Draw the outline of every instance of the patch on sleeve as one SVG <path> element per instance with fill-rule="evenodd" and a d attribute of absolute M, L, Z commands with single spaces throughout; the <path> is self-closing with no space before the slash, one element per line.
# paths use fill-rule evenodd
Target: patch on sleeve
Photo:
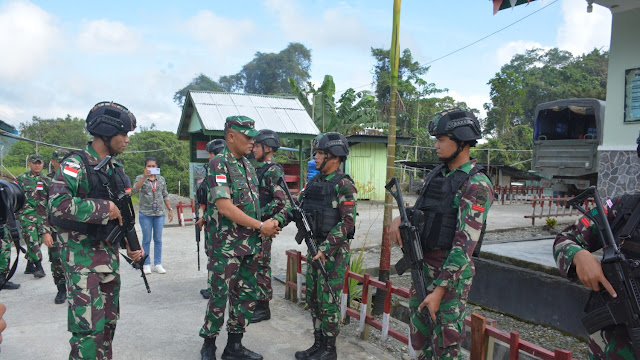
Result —
<path fill-rule="evenodd" d="M 481 206 L 477 205 L 473 205 L 472 208 L 472 209 L 477 211 L 484 212 L 485 210 L 485 208 Z"/>
<path fill-rule="evenodd" d="M 354 204 L 354 202 L 352 201 L 346 201 L 345 200 L 344 205 L 349 206 L 353 206 Z"/>
<path fill-rule="evenodd" d="M 581 218 L 580 220 L 584 225 L 585 227 L 589 227 L 590 225 L 590 221 L 585 217 Z"/>
<path fill-rule="evenodd" d="M 227 179 L 226 175 L 216 175 L 216 183 L 220 184 L 223 183 L 227 184 Z"/>
<path fill-rule="evenodd" d="M 76 178 L 78 174 L 79 170 L 67 165 L 66 165 L 63 170 L 63 173 L 74 178 Z"/>
<path fill-rule="evenodd" d="M 606 201 L 606 205 L 610 208 L 614 207 L 613 206 L 613 203 L 611 199 L 609 199 Z"/>

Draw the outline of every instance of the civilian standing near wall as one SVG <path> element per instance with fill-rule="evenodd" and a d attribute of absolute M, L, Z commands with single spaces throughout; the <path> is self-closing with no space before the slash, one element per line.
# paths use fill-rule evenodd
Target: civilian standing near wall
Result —
<path fill-rule="evenodd" d="M 167 273 L 161 263 L 162 257 L 162 235 L 165 219 L 165 206 L 168 211 L 169 221 L 173 221 L 173 215 L 172 208 L 169 201 L 167 188 L 165 178 L 159 174 L 159 168 L 157 159 L 153 157 L 148 157 L 145 161 L 145 169 L 143 174 L 137 176 L 134 184 L 133 191 L 139 193 L 139 221 L 143 235 L 143 249 L 146 254 L 150 254 L 150 245 L 152 236 L 154 243 L 154 257 L 153 255 L 154 266 L 153 270 L 161 274 Z M 147 274 L 151 274 L 150 257 L 146 258 L 143 271 Z"/>
<path fill-rule="evenodd" d="M 441 164 L 429 173 L 414 207 L 407 210 L 410 222 L 421 231 L 420 237 L 424 258 L 423 267 L 427 297 L 418 300 L 414 285 L 411 289 L 410 304 L 411 318 L 411 344 L 418 353 L 418 359 L 462 359 L 461 346 L 465 336 L 464 323 L 467 299 L 475 271 L 472 255 L 483 235 L 487 216 L 493 197 L 492 185 L 483 168 L 470 158 L 469 150 L 482 136 L 478 120 L 472 113 L 459 109 L 452 109 L 438 113 L 429 125 L 429 133 L 436 138 L 435 148 Z M 397 216 L 390 225 L 390 235 L 397 244 L 403 246 L 399 230 L 400 220 Z M 430 328 L 428 316 L 435 322 L 435 328 Z M 432 338 L 436 349 L 431 349 Z M 421 311 L 426 307 L 429 311 Z"/>

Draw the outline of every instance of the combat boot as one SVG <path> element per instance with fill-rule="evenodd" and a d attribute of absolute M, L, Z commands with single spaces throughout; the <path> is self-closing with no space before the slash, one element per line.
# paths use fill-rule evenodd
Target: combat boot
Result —
<path fill-rule="evenodd" d="M 45 277 L 46 274 L 45 273 L 41 263 L 41 260 L 38 261 L 34 263 L 35 269 L 33 273 L 34 277 L 39 278 Z"/>
<path fill-rule="evenodd" d="M 5 283 L 6 278 L 6 274 L 1 274 L 0 277 L 0 284 L 4 283 L 4 285 L 2 288 L 2 289 L 13 290 L 18 289 L 20 286 L 21 285 L 7 280 Z"/>
<path fill-rule="evenodd" d="M 316 352 L 313 356 L 308 359 L 311 360 L 337 360 L 336 337 L 325 337 L 324 342 L 324 347 L 320 351 Z"/>
<path fill-rule="evenodd" d="M 251 323 L 257 323 L 261 321 L 268 320 L 269 320 L 271 316 L 269 305 L 269 301 L 257 301 L 256 307 L 253 316 Z"/>
<path fill-rule="evenodd" d="M 313 345 L 309 349 L 302 351 L 297 351 L 295 354 L 295 358 L 298 360 L 303 360 L 311 358 L 315 354 L 324 347 L 324 336 L 321 330 L 314 330 L 314 338 L 315 340 Z"/>
<path fill-rule="evenodd" d="M 67 297 L 66 290 L 66 285 L 64 284 L 58 284 L 57 287 L 58 288 L 58 292 L 54 300 L 54 303 L 57 304 L 61 304 L 65 302 Z"/>
<path fill-rule="evenodd" d="M 200 352 L 201 354 L 201 360 L 216 360 L 216 344 L 215 346 L 216 337 L 211 337 L 213 338 L 206 338 L 204 339 L 204 343 L 202 347 Z"/>
<path fill-rule="evenodd" d="M 242 345 L 241 340 L 243 336 L 243 333 L 235 334 L 237 333 L 228 333 L 228 342 L 222 354 L 221 359 L 226 360 L 261 360 L 263 359 L 262 355 L 256 353 L 246 348 Z"/>
<path fill-rule="evenodd" d="M 209 299 L 211 296 L 211 294 L 208 289 L 202 289 L 201 288 L 200 293 L 203 297 L 205 299 Z"/>
<path fill-rule="evenodd" d="M 35 270 L 36 270 L 35 265 L 33 262 L 29 261 L 27 261 L 27 264 L 25 268 L 24 274 L 34 274 Z"/>

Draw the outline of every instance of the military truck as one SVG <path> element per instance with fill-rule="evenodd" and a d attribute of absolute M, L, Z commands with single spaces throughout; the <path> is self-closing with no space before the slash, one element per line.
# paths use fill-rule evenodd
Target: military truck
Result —
<path fill-rule="evenodd" d="M 586 188 L 597 183 L 598 159 L 597 147 L 602 143 L 603 124 L 605 109 L 605 101 L 591 98 L 577 98 L 558 100 L 540 104 L 535 109 L 536 116 L 534 130 L 532 170 L 547 176 L 546 180 L 542 182 L 542 186 L 547 187 L 553 185 L 554 194 L 560 196 L 565 194 L 574 195 Z"/>

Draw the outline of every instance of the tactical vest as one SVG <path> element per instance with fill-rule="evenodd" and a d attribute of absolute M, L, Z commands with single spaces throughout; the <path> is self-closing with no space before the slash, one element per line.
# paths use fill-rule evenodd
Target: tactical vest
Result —
<path fill-rule="evenodd" d="M 452 204 L 459 189 L 473 176 L 480 172 L 486 172 L 482 166 L 474 166 L 468 174 L 462 171 L 456 171 L 448 177 L 442 176 L 442 169 L 445 164 L 440 164 L 429 173 L 422 188 L 420 195 L 411 213 L 412 224 L 417 227 L 420 234 L 423 251 L 425 253 L 434 249 L 441 249 L 448 250 L 452 248 L 454 236 L 458 226 L 458 208 L 452 208 Z M 486 224 L 484 224 L 477 246 L 478 252 L 483 237 Z"/>
<path fill-rule="evenodd" d="M 77 155 L 81 158 L 85 168 L 89 184 L 89 193 L 86 198 L 114 200 L 117 193 L 124 190 L 124 170 L 116 168 L 112 176 L 100 171 L 96 171 L 93 165 L 89 164 L 88 159 L 83 151 L 76 151 L 68 154 L 60 163 L 70 156 Z M 99 224 L 84 223 L 50 216 L 50 223 L 61 228 L 61 229 L 74 231 L 88 236 L 94 243 L 104 240 L 114 227 L 118 226 L 117 219 L 111 220 L 105 225 Z"/>
<path fill-rule="evenodd" d="M 207 184 L 208 169 L 208 165 L 204 165 L 205 171 L 206 170 L 204 179 L 201 181 L 196 190 L 196 200 L 198 204 L 205 205 L 207 204 Z"/>
<path fill-rule="evenodd" d="M 302 205 L 303 210 L 309 219 L 312 230 L 315 238 L 326 239 L 329 233 L 341 220 L 341 215 L 338 207 L 333 207 L 334 202 L 337 203 L 338 195 L 335 188 L 343 178 L 352 179 L 346 174 L 341 174 L 335 175 L 332 179 L 323 182 L 319 181 L 321 173 L 317 173 L 308 183 L 304 192 L 304 197 Z M 352 229 L 347 235 L 348 239 L 352 239 L 356 229 Z"/>
<path fill-rule="evenodd" d="M 638 226 L 640 223 L 640 194 L 626 194 L 621 197 L 612 208 L 616 217 L 611 222 L 611 228 L 615 239 L 619 239 L 619 244 L 621 252 L 629 259 L 640 260 L 640 227 Z"/>
<path fill-rule="evenodd" d="M 272 164 L 265 164 L 260 167 L 256 170 L 258 181 L 258 185 L 262 184 L 262 181 L 265 175 L 268 170 L 275 166 L 280 167 L 284 174 L 283 167 L 279 164 L 270 163 Z M 273 200 L 273 193 L 270 188 L 269 191 L 260 191 L 259 195 L 260 205 L 262 207 L 272 202 Z"/>

